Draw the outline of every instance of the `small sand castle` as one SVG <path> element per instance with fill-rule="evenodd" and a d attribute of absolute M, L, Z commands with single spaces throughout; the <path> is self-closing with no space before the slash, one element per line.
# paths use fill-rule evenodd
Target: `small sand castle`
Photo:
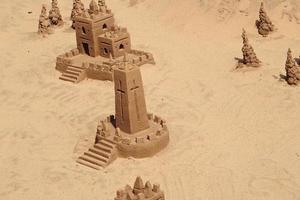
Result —
<path fill-rule="evenodd" d="M 62 26 L 63 24 L 63 20 L 61 15 L 60 12 L 58 5 L 58 1 L 56 0 L 52 0 L 52 4 L 51 4 L 52 6 L 49 12 L 49 15 L 50 25 L 55 26 Z"/>
<path fill-rule="evenodd" d="M 41 13 L 39 17 L 38 29 L 38 33 L 42 35 L 43 36 L 44 36 L 48 34 L 52 33 L 52 31 L 50 27 L 50 24 L 49 19 L 47 15 L 47 10 L 46 5 L 42 5 Z"/>
<path fill-rule="evenodd" d="M 256 24 L 258 31 L 259 34 L 265 37 L 269 35 L 271 32 L 275 31 L 275 28 L 273 24 L 267 15 L 267 14 L 264 8 L 264 4 L 262 2 L 261 5 L 259 12 L 259 20 L 256 21 Z"/>
<path fill-rule="evenodd" d="M 125 53 L 124 60 L 114 69 L 115 101 L 115 115 L 111 115 L 104 120 L 101 120 L 98 126 L 94 146 L 78 158 L 77 162 L 95 169 L 100 169 L 107 166 L 119 156 L 124 157 L 130 157 L 141 158 L 153 156 L 167 146 L 169 139 L 169 132 L 165 120 L 155 115 L 147 113 L 142 80 L 140 69 L 139 67 L 129 62 Z"/>
<path fill-rule="evenodd" d="M 289 85 L 297 85 L 299 83 L 300 79 L 300 69 L 297 65 L 292 55 L 291 49 L 288 49 L 287 56 L 286 65 L 285 63 L 286 76 L 286 80 Z"/>
<path fill-rule="evenodd" d="M 160 185 L 158 184 L 154 184 L 152 187 L 152 184 L 148 181 L 147 181 L 144 186 L 142 178 L 141 177 L 137 177 L 134 184 L 133 189 L 131 186 L 127 185 L 126 184 L 125 188 L 117 191 L 116 196 L 114 200 L 165 200 L 164 192 L 162 190 L 161 192 Z"/>
<path fill-rule="evenodd" d="M 127 53 L 129 62 L 139 66 L 149 63 L 150 64 L 155 64 L 152 54 L 142 51 L 131 49 L 131 43 L 130 36 L 126 28 L 123 28 L 116 25 L 114 17 L 110 9 L 108 9 L 103 0 L 97 4 L 95 0 L 92 0 L 88 8 L 81 14 L 76 14 L 74 18 L 74 25 L 76 33 L 77 48 L 63 54 L 57 57 L 56 69 L 62 72 L 61 80 L 77 83 L 86 78 L 101 80 L 113 80 L 113 72 L 116 64 L 122 61 L 122 57 Z M 75 0 L 75 5 L 81 5 L 80 0 Z"/>
<path fill-rule="evenodd" d="M 257 57 L 254 51 L 252 46 L 249 43 L 247 35 L 245 30 L 243 29 L 242 35 L 243 43 L 242 51 L 243 53 L 243 59 L 239 61 L 237 67 L 235 68 L 252 67 L 260 67 L 261 63 L 261 62 Z"/>
<path fill-rule="evenodd" d="M 82 0 L 73 0 L 73 7 L 71 13 L 70 19 L 72 20 L 72 28 L 75 29 L 75 19 L 77 16 L 81 16 L 84 12 L 85 11 L 84 4 L 80 1 Z"/>

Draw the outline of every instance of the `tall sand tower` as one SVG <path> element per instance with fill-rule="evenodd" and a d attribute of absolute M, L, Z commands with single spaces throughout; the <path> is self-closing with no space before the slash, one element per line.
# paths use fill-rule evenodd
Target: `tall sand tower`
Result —
<path fill-rule="evenodd" d="M 148 120 L 143 86 L 141 74 L 139 67 L 133 65 L 128 62 L 126 56 L 124 58 L 124 62 L 120 64 L 118 68 L 114 72 L 115 96 L 115 110 L 116 126 L 126 133 L 132 134 L 149 128 L 149 124 Z"/>

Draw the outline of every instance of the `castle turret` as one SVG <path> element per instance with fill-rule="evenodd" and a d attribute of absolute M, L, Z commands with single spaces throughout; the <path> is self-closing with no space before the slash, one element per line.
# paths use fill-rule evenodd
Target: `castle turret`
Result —
<path fill-rule="evenodd" d="M 92 14 L 98 14 L 99 10 L 99 8 L 96 2 L 94 1 L 96 0 L 91 0 L 90 4 L 89 5 L 89 13 Z"/>
<path fill-rule="evenodd" d="M 130 36 L 126 28 L 121 28 L 117 26 L 113 26 L 111 30 L 99 36 L 99 43 L 100 55 L 108 58 L 111 54 L 113 58 L 115 58 L 120 57 L 125 55 L 125 53 L 129 53 L 131 49 L 131 45 Z"/>
<path fill-rule="evenodd" d="M 106 32 L 111 29 L 114 25 L 115 21 L 113 15 L 110 10 L 106 10 L 106 12 L 99 12 L 98 6 L 95 0 L 92 0 L 90 4 L 90 8 L 81 15 L 75 16 L 74 22 L 74 26 L 76 31 L 77 47 L 82 54 L 86 54 L 90 56 L 95 57 L 100 55 L 100 49 L 98 45 L 98 36 Z"/>

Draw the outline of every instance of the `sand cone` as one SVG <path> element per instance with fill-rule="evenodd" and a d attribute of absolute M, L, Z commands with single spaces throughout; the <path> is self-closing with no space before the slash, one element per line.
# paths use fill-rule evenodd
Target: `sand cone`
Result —
<path fill-rule="evenodd" d="M 275 28 L 273 24 L 269 18 L 264 8 L 264 4 L 262 2 L 261 5 L 259 13 L 259 20 L 256 21 L 256 24 L 258 31 L 259 34 L 265 37 L 275 30 Z"/>
<path fill-rule="evenodd" d="M 60 11 L 58 5 L 58 1 L 56 0 L 52 0 L 52 6 L 50 12 L 49 10 L 49 15 L 50 25 L 55 26 L 59 26 L 63 25 L 63 21 L 62 16 L 60 13 Z"/>
<path fill-rule="evenodd" d="M 72 20 L 72 28 L 75 28 L 74 24 L 75 22 L 75 18 L 78 16 L 82 15 L 84 13 L 85 7 L 84 9 L 84 4 L 80 1 L 82 0 L 74 0 L 73 2 L 73 6 L 70 19 Z"/>
<path fill-rule="evenodd" d="M 244 66 L 251 67 L 259 67 L 261 62 L 260 61 L 257 57 L 252 46 L 249 43 L 249 41 L 245 30 L 243 29 L 242 37 L 243 41 L 243 45 L 242 49 L 243 55 L 243 60 L 238 64 L 237 68 L 240 68 Z"/>
<path fill-rule="evenodd" d="M 134 194 L 138 194 L 141 193 L 144 188 L 144 185 L 142 180 L 140 176 L 138 176 L 135 181 L 133 191 Z"/>
<path fill-rule="evenodd" d="M 38 32 L 40 34 L 44 36 L 47 34 L 51 33 L 49 18 L 48 19 L 46 5 L 42 5 L 41 13 L 39 17 Z"/>
<path fill-rule="evenodd" d="M 296 63 L 292 55 L 291 49 L 288 49 L 287 56 L 286 65 L 285 63 L 286 76 L 286 80 L 288 84 L 293 85 L 297 85 L 300 79 L 300 72 L 299 68 Z"/>

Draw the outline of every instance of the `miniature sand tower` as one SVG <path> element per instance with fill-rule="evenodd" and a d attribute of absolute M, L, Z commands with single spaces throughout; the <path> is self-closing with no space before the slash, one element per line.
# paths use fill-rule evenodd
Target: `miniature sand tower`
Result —
<path fill-rule="evenodd" d="M 160 185 L 156 184 L 152 185 L 149 181 L 147 181 L 144 186 L 142 178 L 141 177 L 137 177 L 134 184 L 133 189 L 131 186 L 127 185 L 126 185 L 124 189 L 121 189 L 117 191 L 116 196 L 114 200 L 165 200 L 164 192 L 160 189 Z"/>
<path fill-rule="evenodd" d="M 113 161 L 117 156 L 126 157 L 131 157 L 140 158 L 153 156 L 167 146 L 169 139 L 169 133 L 165 121 L 159 117 L 147 113 L 146 105 L 144 96 L 144 92 L 140 68 L 133 64 L 129 63 L 125 54 L 123 62 L 119 63 L 117 67 L 114 71 L 115 99 L 115 115 L 110 116 L 106 119 L 101 121 L 97 128 L 97 132 L 94 146 L 87 151 L 83 156 L 79 157 L 78 162 L 87 166 L 97 169 L 103 168 Z"/>
<path fill-rule="evenodd" d="M 286 76 L 286 80 L 289 85 L 297 85 L 299 83 L 300 79 L 300 69 L 297 65 L 292 55 L 292 53 L 290 49 L 288 49 L 287 56 L 286 65 L 285 63 Z"/>
<path fill-rule="evenodd" d="M 236 68 L 251 67 L 259 67 L 261 64 L 260 60 L 257 57 L 254 51 L 252 46 L 249 43 L 247 35 L 245 30 L 243 29 L 242 37 L 243 41 L 243 45 L 242 50 L 243 54 L 243 58 L 242 60 L 238 62 L 238 64 Z"/>
<path fill-rule="evenodd" d="M 258 31 L 259 34 L 265 37 L 269 35 L 269 34 L 275 30 L 275 27 L 269 18 L 264 8 L 264 5 L 262 1 L 259 13 L 259 20 L 256 21 L 256 24 Z"/>

